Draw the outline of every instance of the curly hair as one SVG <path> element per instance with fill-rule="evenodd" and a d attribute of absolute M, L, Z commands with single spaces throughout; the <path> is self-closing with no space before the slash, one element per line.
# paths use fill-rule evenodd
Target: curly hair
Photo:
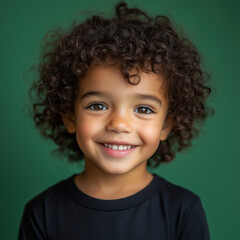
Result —
<path fill-rule="evenodd" d="M 148 72 L 152 72 L 163 75 L 166 80 L 166 88 L 169 105 L 168 115 L 172 117 L 174 124 L 173 128 L 167 139 L 161 142 L 155 153 L 148 161 L 148 166 L 156 167 L 162 162 L 169 162 L 174 159 L 175 153 L 191 145 L 192 138 L 198 135 L 200 125 L 210 113 L 206 105 L 206 99 L 212 90 L 206 84 L 209 78 L 207 73 L 203 71 L 200 65 L 200 57 L 196 48 L 190 41 L 175 30 L 169 18 L 165 16 L 159 15 L 153 18 L 137 8 L 129 8 L 126 3 L 122 2 L 116 5 L 116 16 L 109 18 L 94 16 L 78 24 L 74 24 L 70 31 L 63 33 L 58 31 L 46 34 L 40 62 L 38 66 L 39 78 L 31 87 L 30 93 L 34 93 L 37 98 L 33 105 L 33 115 L 36 126 L 44 136 L 53 140 L 58 146 L 57 151 L 67 156 L 70 161 L 79 161 L 83 158 L 83 154 L 76 141 L 75 134 L 68 133 L 61 118 L 61 113 L 73 111 L 74 102 L 78 93 L 77 89 L 78 81 L 85 76 L 90 68 L 99 63 L 118 64 L 125 80 L 132 84 L 137 84 L 141 80 L 139 76 L 129 74 L 133 68 Z M 137 77 L 138 81 L 131 81 Z"/>

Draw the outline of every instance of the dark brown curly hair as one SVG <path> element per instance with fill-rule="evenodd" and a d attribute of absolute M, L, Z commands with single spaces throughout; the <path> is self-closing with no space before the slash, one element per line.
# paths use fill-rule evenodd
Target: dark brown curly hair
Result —
<path fill-rule="evenodd" d="M 210 112 L 206 105 L 206 98 L 212 90 L 204 84 L 209 79 L 208 74 L 202 71 L 200 64 L 200 56 L 194 45 L 187 39 L 176 31 L 168 17 L 160 15 L 153 18 L 137 8 L 128 8 L 126 3 L 122 2 L 116 5 L 116 16 L 108 18 L 94 16 L 79 24 L 75 23 L 70 31 L 63 33 L 56 31 L 46 35 L 40 63 L 38 66 L 39 78 L 29 90 L 36 98 L 33 104 L 33 115 L 36 126 L 44 136 L 53 140 L 58 146 L 57 151 L 66 155 L 70 161 L 80 161 L 84 156 L 76 141 L 75 134 L 68 133 L 61 118 L 61 113 L 72 111 L 77 93 L 78 80 L 85 76 L 90 68 L 99 63 L 116 64 L 120 69 L 126 81 L 132 84 L 137 84 L 141 80 L 139 75 L 136 83 L 136 75 L 130 75 L 131 69 L 137 69 L 147 72 L 152 72 L 163 75 L 166 80 L 166 89 L 170 107 L 168 113 L 174 121 L 174 126 L 166 141 L 161 142 L 156 152 L 148 161 L 148 166 L 156 167 L 162 162 L 168 162 L 173 160 L 176 151 L 180 151 L 190 145 L 192 139 L 197 135 L 199 126 Z"/>

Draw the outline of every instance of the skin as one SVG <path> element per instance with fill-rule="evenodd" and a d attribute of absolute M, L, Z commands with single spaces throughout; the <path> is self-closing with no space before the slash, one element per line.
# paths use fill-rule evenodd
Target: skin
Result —
<path fill-rule="evenodd" d="M 85 170 L 75 177 L 75 183 L 80 190 L 93 197 L 101 199 L 116 199 L 129 196 L 139 191 L 148 185 L 152 181 L 153 175 L 147 171 L 147 161 L 157 149 L 160 142 L 166 139 L 172 128 L 171 119 L 166 119 L 168 108 L 168 102 L 164 93 L 161 89 L 164 80 L 161 76 L 154 73 L 148 73 L 140 72 L 139 75 L 141 79 L 138 85 L 132 85 L 126 82 L 118 68 L 104 65 L 99 65 L 92 68 L 83 79 L 79 79 L 78 91 L 78 95 L 75 102 L 74 113 L 68 113 L 62 114 L 62 118 L 69 133 L 75 133 L 78 145 L 84 154 L 85 166 Z M 103 143 L 117 143 L 123 142 L 133 146 L 132 150 L 121 156 L 112 156 L 103 145 Z M 154 96 L 150 98 L 142 97 L 142 95 Z"/>

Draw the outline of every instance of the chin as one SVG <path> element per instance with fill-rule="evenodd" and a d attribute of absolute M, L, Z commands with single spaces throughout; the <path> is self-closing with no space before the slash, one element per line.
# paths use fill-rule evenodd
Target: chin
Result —
<path fill-rule="evenodd" d="M 124 167 L 125 166 L 112 166 L 108 165 L 108 166 L 103 168 L 103 172 L 104 171 L 109 174 L 116 175 L 120 175 L 125 174 L 131 171 L 133 169 L 128 166 Z"/>
<path fill-rule="evenodd" d="M 143 164 L 140 163 L 136 165 L 127 164 L 119 163 L 121 164 L 117 164 L 111 163 L 113 164 L 109 164 L 106 166 L 102 166 L 102 168 L 106 173 L 114 175 L 121 175 L 136 171 L 142 169 L 144 167 Z"/>

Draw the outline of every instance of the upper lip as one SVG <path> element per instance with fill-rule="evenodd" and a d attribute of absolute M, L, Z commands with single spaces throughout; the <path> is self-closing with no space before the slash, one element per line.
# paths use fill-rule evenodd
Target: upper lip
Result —
<path fill-rule="evenodd" d="M 113 145 L 128 145 L 135 146 L 137 145 L 133 144 L 123 141 L 105 141 L 100 143 L 103 143 L 101 144 L 105 143 Z"/>

